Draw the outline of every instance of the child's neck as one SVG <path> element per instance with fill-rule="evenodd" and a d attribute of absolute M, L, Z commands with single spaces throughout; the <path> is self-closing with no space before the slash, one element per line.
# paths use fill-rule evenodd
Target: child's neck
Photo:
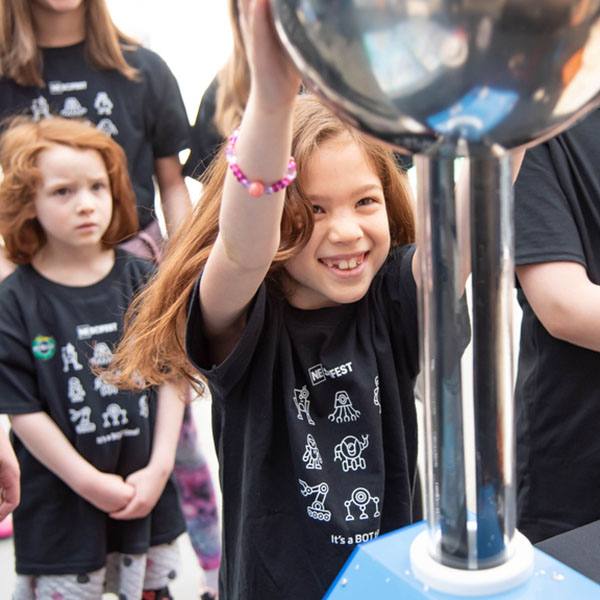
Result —
<path fill-rule="evenodd" d="M 114 266 L 115 254 L 114 249 L 98 249 L 68 253 L 56 251 L 45 246 L 34 255 L 31 264 L 38 272 L 48 279 L 57 283 L 68 286 L 81 287 L 92 285 L 104 279 Z"/>
<path fill-rule="evenodd" d="M 80 7 L 74 10 L 63 12 L 50 10 L 34 2 L 31 4 L 37 45 L 43 47 L 64 47 L 76 44 L 85 39 L 85 8 L 83 2 Z"/>

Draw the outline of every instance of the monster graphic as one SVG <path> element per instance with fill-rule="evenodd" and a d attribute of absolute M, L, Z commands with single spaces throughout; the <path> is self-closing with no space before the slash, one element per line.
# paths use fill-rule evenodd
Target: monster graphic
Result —
<path fill-rule="evenodd" d="M 334 447 L 334 461 L 341 461 L 343 471 L 347 472 L 351 470 L 355 471 L 366 468 L 366 462 L 362 455 L 363 450 L 368 446 L 368 434 L 362 436 L 362 441 L 352 435 L 348 435 L 338 444 Z"/>
<path fill-rule="evenodd" d="M 115 403 L 110 403 L 106 408 L 105 412 L 102 413 L 103 425 L 104 428 L 108 428 L 112 426 L 118 426 L 122 424 L 124 425 L 129 422 L 127 416 L 127 411 L 119 405 Z"/>

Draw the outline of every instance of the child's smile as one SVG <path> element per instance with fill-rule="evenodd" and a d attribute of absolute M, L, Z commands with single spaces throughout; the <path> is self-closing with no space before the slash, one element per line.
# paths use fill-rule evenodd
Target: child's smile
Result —
<path fill-rule="evenodd" d="M 286 263 L 286 269 L 293 281 L 289 296 L 290 303 L 298 308 L 313 309 L 356 301 L 363 297 L 388 254 L 390 245 L 389 224 L 381 182 L 356 143 L 346 136 L 328 141 L 318 148 L 305 166 L 306 193 L 313 206 L 315 220 L 313 233 L 308 243 L 295 258 Z"/>

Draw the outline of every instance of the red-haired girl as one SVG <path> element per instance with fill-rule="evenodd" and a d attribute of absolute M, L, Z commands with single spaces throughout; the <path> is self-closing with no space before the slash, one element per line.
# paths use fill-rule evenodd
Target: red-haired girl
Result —
<path fill-rule="evenodd" d="M 178 563 L 176 539 L 186 528 L 171 475 L 184 406 L 173 383 L 132 393 L 120 390 L 98 370 L 110 363 L 114 347 L 121 336 L 124 311 L 152 273 L 152 264 L 115 247 L 137 230 L 137 216 L 124 153 L 117 143 L 88 123 L 54 117 L 37 122 L 18 117 L 0 139 L 0 164 L 5 175 L 0 185 L 0 228 L 9 258 L 20 266 L 0 284 L 0 412 L 8 414 L 13 428 L 13 442 L 22 473 L 22 502 L 13 515 L 17 578 L 14 600 L 74 598 L 100 600 L 105 589 L 121 594 L 120 598 L 169 598 L 168 583 L 175 576 Z"/>

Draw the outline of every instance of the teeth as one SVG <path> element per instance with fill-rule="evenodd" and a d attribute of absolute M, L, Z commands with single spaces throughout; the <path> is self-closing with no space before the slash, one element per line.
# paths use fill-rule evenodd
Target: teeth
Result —
<path fill-rule="evenodd" d="M 323 259 L 323 261 L 329 268 L 336 267 L 341 270 L 348 270 L 356 268 L 358 265 L 362 264 L 362 257 L 360 258 L 352 258 L 349 260 L 341 260 L 338 262 L 326 259 Z"/>

